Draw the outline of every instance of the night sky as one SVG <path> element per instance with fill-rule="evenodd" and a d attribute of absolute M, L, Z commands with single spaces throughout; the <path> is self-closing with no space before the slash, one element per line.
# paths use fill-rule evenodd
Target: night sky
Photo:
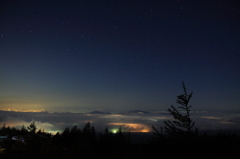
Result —
<path fill-rule="evenodd" d="M 40 110 L 58 112 L 84 113 L 96 110 L 107 112 L 124 112 L 132 110 L 159 111 L 168 109 L 171 104 L 175 105 L 176 96 L 183 93 L 182 81 L 185 82 L 188 92 L 194 92 L 191 102 L 193 110 L 220 111 L 239 110 L 240 95 L 240 3 L 236 0 L 210 0 L 206 1 L 198 0 L 156 0 L 151 1 L 125 0 L 103 1 L 83 0 L 61 0 L 55 1 L 33 0 L 1 0 L 0 6 L 0 109 L 7 110 L 25 111 L 30 110 Z"/>

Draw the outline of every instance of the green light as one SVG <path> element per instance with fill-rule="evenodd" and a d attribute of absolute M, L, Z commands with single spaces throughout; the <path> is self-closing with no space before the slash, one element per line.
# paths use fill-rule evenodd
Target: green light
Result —
<path fill-rule="evenodd" d="M 111 129 L 110 131 L 113 133 L 117 133 L 118 131 L 118 129 Z"/>

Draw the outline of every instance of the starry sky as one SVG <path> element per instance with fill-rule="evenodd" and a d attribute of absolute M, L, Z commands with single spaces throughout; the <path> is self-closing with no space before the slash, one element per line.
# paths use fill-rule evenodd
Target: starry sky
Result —
<path fill-rule="evenodd" d="M 188 92 L 194 92 L 191 102 L 193 110 L 239 110 L 240 96 L 240 5 L 237 0 L 211 0 L 207 1 L 197 0 L 154 0 L 150 1 L 140 0 L 118 0 L 114 1 L 102 0 L 60 0 L 56 1 L 40 0 L 1 0 L 0 8 L 0 108 L 11 110 L 49 110 L 71 112 L 88 112 L 96 110 L 111 112 L 122 112 L 139 109 L 149 111 L 167 110 L 171 104 L 175 105 L 176 96 L 182 94 L 182 81 L 185 82 Z"/>

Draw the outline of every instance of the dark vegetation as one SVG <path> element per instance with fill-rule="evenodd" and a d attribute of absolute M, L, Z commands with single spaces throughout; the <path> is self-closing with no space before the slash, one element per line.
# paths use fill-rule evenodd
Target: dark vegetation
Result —
<path fill-rule="evenodd" d="M 167 111 L 173 116 L 173 120 L 164 121 L 165 127 L 164 126 L 165 133 L 163 133 L 163 128 L 158 129 L 152 126 L 153 132 L 153 138 L 144 143 L 131 143 L 131 134 L 127 133 L 123 133 L 120 127 L 117 133 L 113 134 L 106 128 L 104 132 L 97 135 L 94 128 L 88 121 L 83 129 L 74 126 L 71 128 L 65 128 L 64 132 L 52 135 L 41 129 L 38 129 L 33 121 L 28 127 L 22 126 L 21 130 L 14 128 L 7 127 L 4 124 L 0 130 L 0 135 L 8 135 L 8 139 L 1 141 L 0 146 L 0 158 L 65 158 L 114 158 L 154 158 L 214 158 L 240 158 L 240 137 L 234 134 L 226 134 L 220 133 L 216 135 L 209 135 L 206 133 L 199 136 L 197 129 L 194 129 L 194 123 L 190 117 L 190 107 L 189 103 L 193 93 L 187 94 L 187 90 L 183 82 L 183 86 L 184 94 L 177 96 L 176 103 L 180 106 L 176 107 L 172 106 Z"/>

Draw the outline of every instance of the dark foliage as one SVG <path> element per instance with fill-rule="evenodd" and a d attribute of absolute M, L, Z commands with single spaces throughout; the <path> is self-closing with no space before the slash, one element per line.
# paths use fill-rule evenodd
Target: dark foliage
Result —
<path fill-rule="evenodd" d="M 4 126 L 0 129 L 0 134 L 8 132 L 10 138 L 1 142 L 0 145 L 1 150 L 0 154 L 0 158 L 14 158 L 29 157 L 36 156 L 33 158 L 97 158 L 101 157 L 108 158 L 148 158 L 160 156 L 163 158 L 179 158 L 179 156 L 187 158 L 203 158 L 207 156 L 211 158 L 240 158 L 240 137 L 234 134 L 226 134 L 220 133 L 216 135 L 208 135 L 206 134 L 200 135 L 187 142 L 183 142 L 183 138 L 167 138 L 163 135 L 158 140 L 154 140 L 144 143 L 135 144 L 130 142 L 127 138 L 128 137 L 127 133 L 123 133 L 120 127 L 115 135 L 106 128 L 104 132 L 97 135 L 93 126 L 89 122 L 81 129 L 74 125 L 71 129 L 67 128 L 61 133 L 57 133 L 53 136 L 41 130 L 41 134 L 37 133 L 33 134 L 30 132 L 24 135 L 17 135 L 23 137 L 25 141 L 15 141 L 11 140 L 12 135 L 20 134 L 22 130 L 17 129 Z M 162 131 L 157 133 L 162 134 Z"/>

